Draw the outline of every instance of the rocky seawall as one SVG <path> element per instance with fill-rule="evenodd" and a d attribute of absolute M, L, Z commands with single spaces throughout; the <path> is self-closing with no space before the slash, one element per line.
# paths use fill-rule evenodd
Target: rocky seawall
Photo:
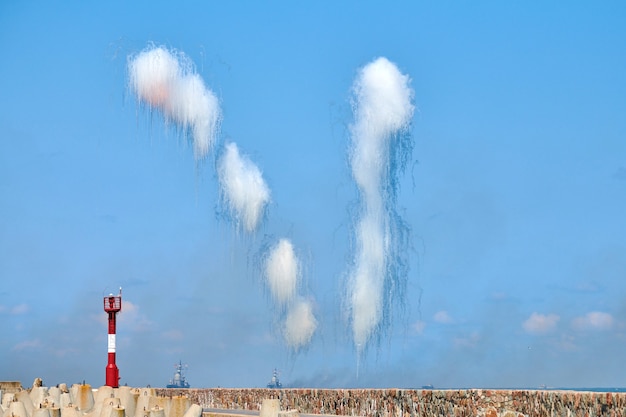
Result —
<path fill-rule="evenodd" d="M 565 417 L 626 416 L 626 393 L 547 390 L 488 390 L 482 389 L 450 390 L 366 389 L 229 389 L 225 388 L 197 389 L 136 388 L 124 387 L 117 388 L 101 387 L 95 389 L 87 384 L 79 384 L 69 387 L 64 384 L 50 388 L 35 384 L 29 389 L 23 389 L 17 382 L 0 383 L 0 417 L 202 417 L 211 417 L 211 413 L 202 413 L 202 408 L 233 410 L 232 414 L 236 416 L 238 410 L 260 411 L 261 417 L 297 417 L 298 413 L 305 414 L 375 417 L 451 416 L 456 417 L 484 417 L 561 416 Z"/>
<path fill-rule="evenodd" d="M 449 416 L 458 417 L 481 416 L 489 417 L 554 416 L 572 417 L 577 416 L 626 416 L 626 393 L 564 391 L 550 390 L 486 390 L 482 389 L 458 390 L 361 389 L 228 389 L 224 388 L 202 389 L 157 389 L 155 394 L 166 396 L 187 395 L 193 403 L 197 403 L 204 408 L 219 408 L 237 410 L 260 410 L 263 399 L 270 398 L 280 399 L 280 410 L 295 410 L 305 414 L 321 414 L 370 417 Z"/>

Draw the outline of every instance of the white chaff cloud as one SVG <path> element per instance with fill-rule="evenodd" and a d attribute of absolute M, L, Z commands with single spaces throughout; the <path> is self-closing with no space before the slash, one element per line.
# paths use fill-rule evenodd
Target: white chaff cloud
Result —
<path fill-rule="evenodd" d="M 270 191 L 263 177 L 260 169 L 245 155 L 241 155 L 236 143 L 228 143 L 225 147 L 223 155 L 219 159 L 217 167 L 222 202 L 226 207 L 237 227 L 242 227 L 248 233 L 254 232 L 260 223 L 270 200 Z"/>
<path fill-rule="evenodd" d="M 183 53 L 169 50 L 161 46 L 157 47 L 152 46 L 136 55 L 129 57 L 128 62 L 129 85 L 139 101 L 147 104 L 150 108 L 160 110 L 167 120 L 174 123 L 183 130 L 189 133 L 193 141 L 194 154 L 199 160 L 207 155 L 216 139 L 220 126 L 222 115 L 218 99 L 212 91 L 206 87 L 200 76 L 196 74 L 192 63 Z"/>
<path fill-rule="evenodd" d="M 361 68 L 353 84 L 353 108 L 355 121 L 350 130 L 351 135 L 350 162 L 353 177 L 360 192 L 361 214 L 355 226 L 356 252 L 354 256 L 354 265 L 348 276 L 348 292 L 346 297 L 355 345 L 363 349 L 379 326 L 383 316 L 387 314 L 383 296 L 385 283 L 392 279 L 390 272 L 397 261 L 394 243 L 395 237 L 390 205 L 394 197 L 387 190 L 395 188 L 394 170 L 390 168 L 394 147 L 398 146 L 393 140 L 400 133 L 408 130 L 414 111 L 413 94 L 409 76 L 401 73 L 395 64 L 382 56 Z"/>
<path fill-rule="evenodd" d="M 292 349 L 297 351 L 309 344 L 317 328 L 318 324 L 313 312 L 313 303 L 311 299 L 306 299 L 298 294 L 302 272 L 302 266 L 291 241 L 286 238 L 280 238 L 268 251 L 264 260 L 264 273 L 267 285 L 273 302 L 281 313 L 281 330 L 284 341 Z"/>
<path fill-rule="evenodd" d="M 317 321 L 313 313 L 312 303 L 307 300 L 300 299 L 293 303 L 288 310 L 283 329 L 283 333 L 286 343 L 292 348 L 296 350 L 308 345 L 317 327 Z"/>
<path fill-rule="evenodd" d="M 265 272 L 268 285 L 273 299 L 277 304 L 281 308 L 292 302 L 296 294 L 298 282 L 301 272 L 300 264 L 290 240 L 283 238 L 272 248 L 267 259 L 265 267 Z"/>

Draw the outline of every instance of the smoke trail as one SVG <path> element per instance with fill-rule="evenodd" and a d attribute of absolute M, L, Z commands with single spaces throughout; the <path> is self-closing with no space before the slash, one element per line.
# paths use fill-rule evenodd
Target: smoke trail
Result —
<path fill-rule="evenodd" d="M 286 343 L 296 351 L 309 344 L 317 327 L 317 321 L 313 315 L 311 302 L 307 300 L 299 299 L 291 305 L 288 311 L 283 328 L 283 335 Z"/>
<path fill-rule="evenodd" d="M 348 276 L 347 299 L 354 342 L 359 351 L 363 350 L 374 334 L 383 325 L 391 304 L 382 295 L 392 292 L 406 273 L 401 255 L 406 239 L 407 227 L 394 210 L 397 187 L 397 172 L 403 168 L 413 147 L 406 137 L 414 109 L 413 102 L 413 90 L 409 87 L 410 77 L 401 73 L 396 66 L 385 58 L 378 58 L 360 70 L 353 86 L 353 109 L 355 120 L 350 129 L 351 136 L 350 159 L 352 174 L 359 189 L 361 202 L 360 217 L 355 226 L 355 246 L 354 264 Z"/>
<path fill-rule="evenodd" d="M 128 60 L 129 86 L 135 93 L 138 101 L 143 102 L 151 108 L 162 111 L 167 120 L 174 123 L 183 130 L 190 133 L 193 140 L 194 154 L 199 160 L 207 155 L 216 139 L 221 119 L 221 109 L 217 98 L 212 91 L 206 88 L 200 76 L 195 73 L 191 61 L 182 53 L 171 52 L 163 47 L 157 47 L 151 46 L 135 56 L 130 56 Z"/>
<path fill-rule="evenodd" d="M 301 272 L 299 262 L 294 251 L 293 246 L 289 240 L 283 238 L 272 248 L 266 261 L 265 272 L 268 284 L 272 297 L 279 306 L 283 307 L 292 302 L 296 294 L 298 279 Z"/>
<path fill-rule="evenodd" d="M 263 178 L 261 172 L 257 166 L 245 156 L 241 156 L 236 143 L 230 143 L 225 146 L 224 152 L 217 163 L 217 170 L 220 186 L 222 203 L 226 205 L 230 215 L 238 227 L 243 227 L 249 234 L 255 230 L 263 217 L 267 205 L 270 200 L 270 191 Z"/>

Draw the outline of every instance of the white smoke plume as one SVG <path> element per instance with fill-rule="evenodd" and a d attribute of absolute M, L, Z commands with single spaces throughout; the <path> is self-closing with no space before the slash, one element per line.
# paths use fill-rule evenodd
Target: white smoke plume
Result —
<path fill-rule="evenodd" d="M 284 307 L 293 301 L 296 294 L 299 277 L 301 273 L 300 263 L 294 251 L 292 243 L 287 239 L 283 238 L 271 249 L 266 261 L 265 272 L 267 283 L 273 299 L 280 307 Z"/>
<path fill-rule="evenodd" d="M 397 173 L 413 146 L 402 141 L 401 136 L 407 133 L 414 112 L 413 91 L 409 86 L 410 80 L 408 76 L 401 73 L 395 65 L 385 58 L 379 58 L 361 68 L 353 85 L 353 110 L 355 119 L 351 129 L 350 162 L 353 176 L 360 192 L 360 216 L 355 226 L 355 247 L 354 264 L 348 275 L 347 300 L 354 342 L 358 350 L 362 350 L 376 332 L 389 308 L 383 295 L 392 289 L 400 271 L 398 253 L 401 249 L 404 228 L 393 207 L 397 185 Z"/>
<path fill-rule="evenodd" d="M 229 142 L 225 147 L 224 151 L 217 164 L 217 170 L 223 204 L 226 205 L 231 217 L 238 227 L 242 227 L 248 233 L 254 232 L 262 219 L 270 199 L 270 191 L 258 167 L 248 157 L 240 155 L 237 145 Z"/>
<path fill-rule="evenodd" d="M 309 344 L 317 327 L 317 321 L 314 316 L 311 303 L 307 300 L 299 299 L 290 306 L 286 317 L 283 329 L 283 334 L 286 344 L 296 351 Z"/>
<path fill-rule="evenodd" d="M 130 56 L 128 60 L 129 86 L 135 94 L 138 101 L 147 104 L 150 108 L 161 111 L 165 117 L 167 121 L 175 123 L 181 129 L 189 133 L 193 141 L 194 154 L 199 160 L 207 155 L 215 141 L 218 133 L 222 115 L 218 99 L 205 85 L 199 75 L 195 73 L 193 64 L 183 53 L 170 51 L 163 47 L 156 47 L 152 46 L 134 56 Z"/>

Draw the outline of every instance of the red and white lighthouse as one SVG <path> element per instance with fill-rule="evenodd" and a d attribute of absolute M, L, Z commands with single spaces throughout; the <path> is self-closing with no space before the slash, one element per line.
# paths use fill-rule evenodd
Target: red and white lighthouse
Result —
<path fill-rule="evenodd" d="M 106 381 L 105 385 L 115 388 L 119 387 L 119 370 L 116 365 L 115 361 L 116 357 L 116 315 L 121 309 L 121 299 L 122 293 L 121 288 L 119 294 L 115 297 L 112 293 L 108 296 L 104 297 L 104 310 L 108 315 L 108 363 L 106 367 Z"/>

